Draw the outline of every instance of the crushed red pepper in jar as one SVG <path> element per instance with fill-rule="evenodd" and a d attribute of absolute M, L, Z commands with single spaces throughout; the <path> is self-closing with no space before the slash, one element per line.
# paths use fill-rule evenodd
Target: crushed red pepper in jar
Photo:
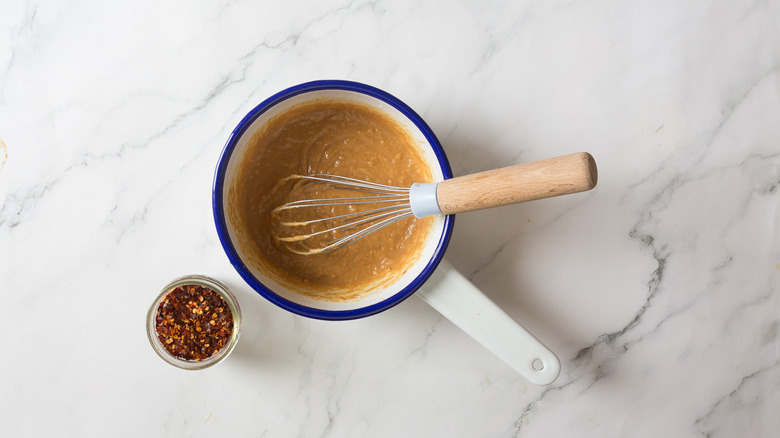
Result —
<path fill-rule="evenodd" d="M 156 317 L 156 330 L 158 338 L 166 350 L 172 355 L 181 359 L 193 361 L 200 361 L 210 358 L 224 347 L 230 339 L 234 326 L 233 316 L 227 303 L 218 293 L 206 287 L 198 285 L 184 285 L 175 288 L 166 295 L 158 306 Z"/>

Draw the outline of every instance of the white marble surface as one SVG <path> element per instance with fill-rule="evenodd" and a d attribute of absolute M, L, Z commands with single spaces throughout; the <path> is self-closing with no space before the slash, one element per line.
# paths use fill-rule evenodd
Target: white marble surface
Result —
<path fill-rule="evenodd" d="M 476 2 L 430 1 L 180 2 L 26 1 L 0 0 L 0 153 L 0 395 L 2 436 L 473 437 L 689 437 L 778 436 L 780 418 L 780 3 L 776 1 L 562 1 Z M 358 80 L 390 91 L 416 109 L 438 133 L 457 175 L 584 150 L 595 155 L 601 175 L 594 192 L 459 216 L 447 259 L 560 356 L 564 371 L 549 388 L 532 386 L 416 297 L 374 318 L 338 323 L 306 320 L 273 307 L 243 283 L 221 250 L 210 213 L 212 173 L 226 137 L 244 114 L 268 96 L 295 83 L 324 78 Z M 238 296 L 245 318 L 241 341 L 228 361 L 203 372 L 186 372 L 167 365 L 152 352 L 144 331 L 144 314 L 163 284 L 185 273 L 205 273 L 226 282 Z"/>

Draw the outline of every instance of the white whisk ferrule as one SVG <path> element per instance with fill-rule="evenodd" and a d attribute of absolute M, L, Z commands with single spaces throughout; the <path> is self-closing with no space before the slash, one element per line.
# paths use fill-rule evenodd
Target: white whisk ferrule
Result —
<path fill-rule="evenodd" d="M 412 212 L 417 219 L 439 214 L 443 214 L 439 206 L 437 196 L 437 189 L 438 183 L 416 183 L 411 186 L 409 194 L 409 199 Z"/>

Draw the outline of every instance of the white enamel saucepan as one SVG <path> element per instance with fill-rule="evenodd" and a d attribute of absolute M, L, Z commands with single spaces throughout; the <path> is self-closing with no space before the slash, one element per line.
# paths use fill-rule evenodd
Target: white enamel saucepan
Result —
<path fill-rule="evenodd" d="M 442 182 L 453 177 L 442 147 L 427 124 L 404 103 L 384 91 L 356 82 L 328 80 L 311 82 L 291 87 L 269 98 L 249 112 L 233 131 L 222 153 L 216 171 L 213 190 L 213 211 L 219 238 L 229 259 L 243 279 L 258 293 L 276 305 L 299 315 L 326 320 L 342 320 L 366 317 L 391 308 L 414 293 L 466 332 L 532 383 L 546 386 L 556 379 L 560 371 L 560 363 L 555 354 L 497 306 L 443 259 L 452 231 L 454 215 L 435 215 L 433 227 L 419 259 L 404 276 L 376 293 L 348 302 L 333 302 L 313 299 L 282 284 L 251 262 L 251 252 L 242 242 L 250 242 L 238 216 L 228 208 L 237 183 L 237 171 L 246 154 L 250 137 L 273 117 L 289 108 L 314 99 L 331 99 L 346 100 L 374 107 L 391 117 L 406 129 L 420 147 L 435 179 Z M 501 178 L 516 178 L 516 183 L 526 188 L 527 200 L 580 191 L 569 189 L 566 174 L 557 182 L 555 178 L 555 169 L 549 166 L 531 164 L 513 173 L 501 174 Z M 595 185 L 595 167 L 589 155 L 582 154 L 586 159 L 584 165 L 592 167 L 592 178 Z"/>

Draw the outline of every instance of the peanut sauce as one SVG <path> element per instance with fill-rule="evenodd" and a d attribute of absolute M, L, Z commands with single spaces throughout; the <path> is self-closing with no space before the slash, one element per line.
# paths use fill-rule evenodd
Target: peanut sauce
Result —
<path fill-rule="evenodd" d="M 275 208 L 292 200 L 314 197 L 345 196 L 320 187 L 315 190 L 310 186 L 284 184 L 284 179 L 292 174 L 309 175 L 320 173 L 333 174 L 401 187 L 409 187 L 416 182 L 433 182 L 433 177 L 416 142 L 404 128 L 390 117 L 369 106 L 346 101 L 329 99 L 304 103 L 286 110 L 272 118 L 251 138 L 229 198 L 229 204 L 247 231 L 251 256 L 249 262 L 275 280 L 313 298 L 331 301 L 349 301 L 373 292 L 401 277 L 418 259 L 433 222 L 431 218 L 421 219 L 410 218 L 397 222 L 334 252 L 311 255 L 295 254 L 275 239 L 274 235 L 304 232 L 279 227 L 279 220 L 270 212 Z M 330 208 L 296 212 L 296 220 L 311 219 L 340 213 Z M 311 241 L 306 245 L 319 245 L 322 241 Z"/>

